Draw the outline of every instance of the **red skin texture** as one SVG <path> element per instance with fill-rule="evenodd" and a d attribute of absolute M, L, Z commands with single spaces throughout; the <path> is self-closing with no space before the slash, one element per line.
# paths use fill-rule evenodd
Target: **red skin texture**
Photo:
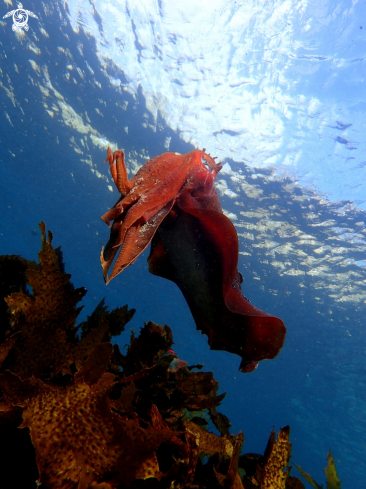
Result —
<path fill-rule="evenodd" d="M 205 151 L 195 150 L 185 155 L 165 153 L 149 161 L 139 170 L 134 178 L 129 182 L 122 151 L 111 152 L 108 148 L 107 158 L 113 178 L 121 196 L 113 208 L 101 217 L 109 225 L 113 219 L 110 239 L 101 257 L 104 277 L 107 283 L 136 260 L 152 240 L 151 252 L 148 259 L 150 272 L 175 282 L 182 292 L 190 308 L 198 329 L 208 334 L 210 349 L 223 350 L 238 354 L 242 359 L 240 370 L 246 372 L 254 370 L 260 360 L 275 358 L 284 343 L 286 329 L 282 320 L 255 307 L 244 296 L 241 290 L 242 277 L 237 269 L 239 248 L 236 230 L 231 222 L 223 213 L 214 185 L 217 173 L 222 168 Z M 108 271 L 120 247 L 119 254 L 108 278 Z"/>
<path fill-rule="evenodd" d="M 104 277 L 107 284 L 117 275 L 136 260 L 139 255 L 146 249 L 161 222 L 170 211 L 179 197 L 189 194 L 196 196 L 203 196 L 212 189 L 217 173 L 221 168 L 210 156 L 199 150 L 195 150 L 185 155 L 177 155 L 173 153 L 165 153 L 148 161 L 137 173 L 131 181 L 128 180 L 123 151 L 115 151 L 113 155 L 109 147 L 107 156 L 114 181 L 122 196 L 112 208 L 101 217 L 108 225 L 113 220 L 110 239 L 101 257 Z M 107 274 L 119 247 L 122 246 L 109 278 Z"/>

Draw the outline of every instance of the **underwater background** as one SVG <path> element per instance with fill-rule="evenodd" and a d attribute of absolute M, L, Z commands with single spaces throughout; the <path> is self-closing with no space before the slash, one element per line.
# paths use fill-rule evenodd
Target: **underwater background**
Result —
<path fill-rule="evenodd" d="M 43 220 L 54 235 L 54 244 L 62 246 L 65 264 L 75 286 L 87 288 L 80 320 L 85 319 L 104 296 L 110 309 L 125 304 L 137 311 L 130 325 L 137 331 L 148 320 L 172 327 L 175 353 L 190 364 L 203 363 L 206 371 L 212 370 L 226 396 L 219 409 L 230 418 L 233 433 L 243 430 L 245 452 L 263 452 L 271 429 L 291 425 L 292 459 L 319 482 L 323 482 L 327 451 L 331 448 L 343 489 L 363 489 L 365 480 L 366 420 L 366 342 L 364 330 L 366 295 L 366 148 L 365 96 L 366 2 L 302 1 L 201 2 L 199 6 L 187 2 L 113 1 L 28 2 L 22 6 L 38 16 L 28 18 L 29 31 L 12 31 L 12 18 L 1 18 L 18 4 L 5 0 L 0 3 L 0 119 L 1 203 L 0 254 L 16 254 L 35 260 L 40 246 L 38 223 Z M 107 146 L 125 151 L 130 177 L 150 158 L 168 150 L 183 153 L 202 146 L 225 165 L 215 182 L 224 211 L 236 226 L 240 243 L 239 270 L 244 277 L 243 292 L 255 305 L 283 319 L 288 329 L 285 344 L 276 359 L 260 363 L 257 370 L 249 374 L 238 373 L 239 357 L 224 352 L 210 351 L 206 337 L 198 332 L 186 303 L 176 285 L 148 273 L 145 253 L 106 288 L 98 256 L 110 233 L 100 218 L 118 199 L 105 159 Z M 128 341 L 129 327 L 118 340 L 121 350 Z"/>

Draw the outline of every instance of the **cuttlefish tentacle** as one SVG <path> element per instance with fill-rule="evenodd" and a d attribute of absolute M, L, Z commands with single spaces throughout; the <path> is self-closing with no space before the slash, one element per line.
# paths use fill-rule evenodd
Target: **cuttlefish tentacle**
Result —
<path fill-rule="evenodd" d="M 112 176 L 121 196 L 114 206 L 102 216 L 102 220 L 110 227 L 113 220 L 110 239 L 101 256 L 104 276 L 107 282 L 134 261 L 151 240 L 161 222 L 170 211 L 177 199 L 187 193 L 204 194 L 212 185 L 220 166 L 210 156 L 196 149 L 187 155 L 178 155 L 174 153 L 168 153 L 152 159 L 143 166 L 131 180 L 128 179 L 123 150 L 113 152 L 108 148 L 106 161 L 109 162 Z M 121 248 L 109 279 L 107 273 L 121 245 Z"/>
<path fill-rule="evenodd" d="M 155 233 L 157 228 L 172 208 L 174 201 L 173 199 L 163 207 L 151 212 L 144 217 L 148 220 L 142 218 L 136 221 L 134 225 L 128 229 L 113 267 L 112 274 L 108 277 L 108 272 L 117 253 L 120 245 L 115 246 L 116 239 L 113 237 L 118 233 L 120 222 L 114 223 L 112 227 L 111 237 L 105 249 L 102 249 L 101 258 L 104 279 L 107 284 L 117 275 L 136 260 L 139 255 L 146 249 Z"/>
<path fill-rule="evenodd" d="M 126 200 L 125 205 L 129 207 L 123 220 L 123 224 L 120 230 L 119 236 L 115 246 L 120 246 L 124 240 L 127 232 L 130 228 L 134 226 L 136 222 L 142 222 L 144 223 L 150 220 L 152 216 L 153 216 L 163 208 L 172 200 L 171 198 L 170 191 L 179 194 L 179 189 L 182 187 L 185 176 L 173 181 L 169 187 L 169 192 L 167 191 L 166 186 L 158 185 L 142 196 L 133 203 L 131 207 L 128 196 L 123 200 Z"/>
<path fill-rule="evenodd" d="M 122 150 L 118 150 L 113 153 L 108 146 L 107 153 L 107 157 L 104 161 L 109 163 L 112 177 L 117 188 L 120 193 L 124 196 L 128 194 L 133 187 L 133 183 L 130 182 L 128 178 L 127 170 L 124 159 L 124 153 Z"/>
<path fill-rule="evenodd" d="M 123 202 L 125 198 L 130 192 L 134 186 L 134 182 L 129 180 L 124 158 L 124 152 L 121 150 L 115 151 L 113 154 L 111 150 L 108 146 L 107 153 L 107 158 L 103 162 L 109 162 L 110 169 L 112 177 L 117 188 L 121 195 L 121 196 L 113 208 L 106 212 L 101 218 L 109 227 L 111 222 L 124 212 L 124 208 L 127 207 L 128 203 Z M 138 196 L 134 196 L 131 203 L 139 198 Z"/>

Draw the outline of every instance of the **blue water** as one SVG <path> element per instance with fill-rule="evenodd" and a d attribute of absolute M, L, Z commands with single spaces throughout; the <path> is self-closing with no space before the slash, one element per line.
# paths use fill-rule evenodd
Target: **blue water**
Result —
<path fill-rule="evenodd" d="M 315 144 L 311 140 L 313 128 L 302 129 L 298 118 L 283 127 L 282 142 L 285 138 L 289 155 L 297 131 L 296 146 L 303 145 L 312 175 L 302 177 L 279 166 L 263 166 L 261 159 L 267 140 L 270 154 L 277 150 L 268 134 L 261 141 L 261 150 L 247 162 L 228 151 L 224 169 L 217 178 L 217 188 L 224 209 L 236 225 L 240 243 L 239 269 L 244 277 L 243 291 L 255 305 L 282 318 L 288 330 L 284 347 L 276 359 L 260 363 L 256 371 L 245 375 L 238 372 L 240 358 L 224 352 L 209 351 L 206 337 L 197 332 L 188 308 L 178 288 L 172 283 L 148 273 L 145 254 L 106 287 L 103 280 L 99 259 L 101 248 L 108 241 L 109 229 L 99 218 L 117 199 L 105 160 L 107 144 L 124 150 L 131 175 L 149 158 L 168 150 L 185 153 L 194 147 L 181 136 L 194 126 L 182 116 L 179 128 L 167 122 L 167 107 L 154 113 L 141 85 L 134 93 L 128 72 L 109 59 L 101 62 L 95 39 L 82 29 L 75 33 L 62 3 L 50 3 L 46 9 L 36 1 L 23 6 L 36 13 L 40 19 L 29 18 L 29 31 L 21 35 L 14 33 L 9 19 L 0 24 L 0 207 L 1 211 L 0 254 L 18 254 L 36 260 L 40 244 L 38 224 L 42 219 L 54 235 L 54 245 L 61 245 L 67 270 L 76 287 L 85 286 L 88 290 L 80 320 L 90 313 L 104 296 L 110 309 L 125 304 L 138 310 L 130 324 L 136 330 L 149 320 L 168 325 L 173 329 L 176 353 L 190 364 L 203 363 L 220 383 L 220 392 L 228 392 L 220 408 L 232 420 L 232 433 L 245 432 L 244 452 L 263 452 L 272 427 L 291 426 L 292 460 L 303 467 L 319 483 L 324 483 L 327 451 L 332 450 L 343 489 L 363 489 L 365 477 L 366 423 L 366 341 L 364 331 L 366 288 L 365 248 L 366 240 L 366 213 L 360 206 L 362 195 L 350 187 L 364 186 L 366 169 L 363 163 L 364 132 L 351 133 L 366 106 L 363 91 L 357 92 L 354 115 L 349 105 L 345 118 L 334 115 Z M 357 40 L 364 50 L 366 25 L 365 17 L 357 19 Z M 344 175 L 324 161 L 324 150 L 335 160 L 341 153 Z M 363 82 L 364 64 L 359 60 L 351 67 L 352 79 Z M 325 196 L 324 180 L 335 194 L 342 178 L 348 183 L 343 195 Z M 308 96 L 318 97 L 316 81 L 308 71 Z M 339 36 L 333 48 L 330 42 L 326 56 L 333 59 L 342 47 Z M 128 341 L 129 330 L 116 340 L 122 348 Z M 96 29 L 103 33 L 102 20 L 94 13 Z M 1 17 L 10 9 L 4 1 L 1 5 Z M 207 140 L 215 141 L 214 128 L 207 135 Z M 346 129 L 339 121 L 355 125 Z M 214 154 L 216 149 L 205 144 L 208 151 Z M 332 98 L 340 93 L 332 86 Z M 200 115 L 198 111 L 195 124 L 199 125 Z M 355 140 L 360 150 L 352 149 Z"/>

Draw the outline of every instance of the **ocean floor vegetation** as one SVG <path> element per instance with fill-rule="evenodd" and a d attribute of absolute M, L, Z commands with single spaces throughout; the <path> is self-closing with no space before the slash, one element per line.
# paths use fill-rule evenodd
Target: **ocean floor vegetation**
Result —
<path fill-rule="evenodd" d="M 218 385 L 211 372 L 203 372 L 201 364 L 190 366 L 178 359 L 172 349 L 173 339 L 171 329 L 150 322 L 145 324 L 138 336 L 133 332 L 126 352 L 122 353 L 116 344 L 112 345 L 111 338 L 120 334 L 135 312 L 124 306 L 109 312 L 102 301 L 84 323 L 76 325 L 80 308 L 76 306 L 86 293 L 84 288 L 74 288 L 65 272 L 60 249 L 52 247 L 52 234 L 41 222 L 42 244 L 38 263 L 13 255 L 0 256 L 0 475 L 0 487 L 87 489 L 152 488 L 300 489 L 306 486 L 290 473 L 291 446 L 288 426 L 271 434 L 263 455 L 241 454 L 244 436 L 229 434 L 230 421 L 216 410 L 225 394 L 218 395 Z M 341 489 L 331 453 L 326 473 L 328 489 Z M 298 467 L 305 480 L 315 487 L 320 488 L 302 469 Z"/>

